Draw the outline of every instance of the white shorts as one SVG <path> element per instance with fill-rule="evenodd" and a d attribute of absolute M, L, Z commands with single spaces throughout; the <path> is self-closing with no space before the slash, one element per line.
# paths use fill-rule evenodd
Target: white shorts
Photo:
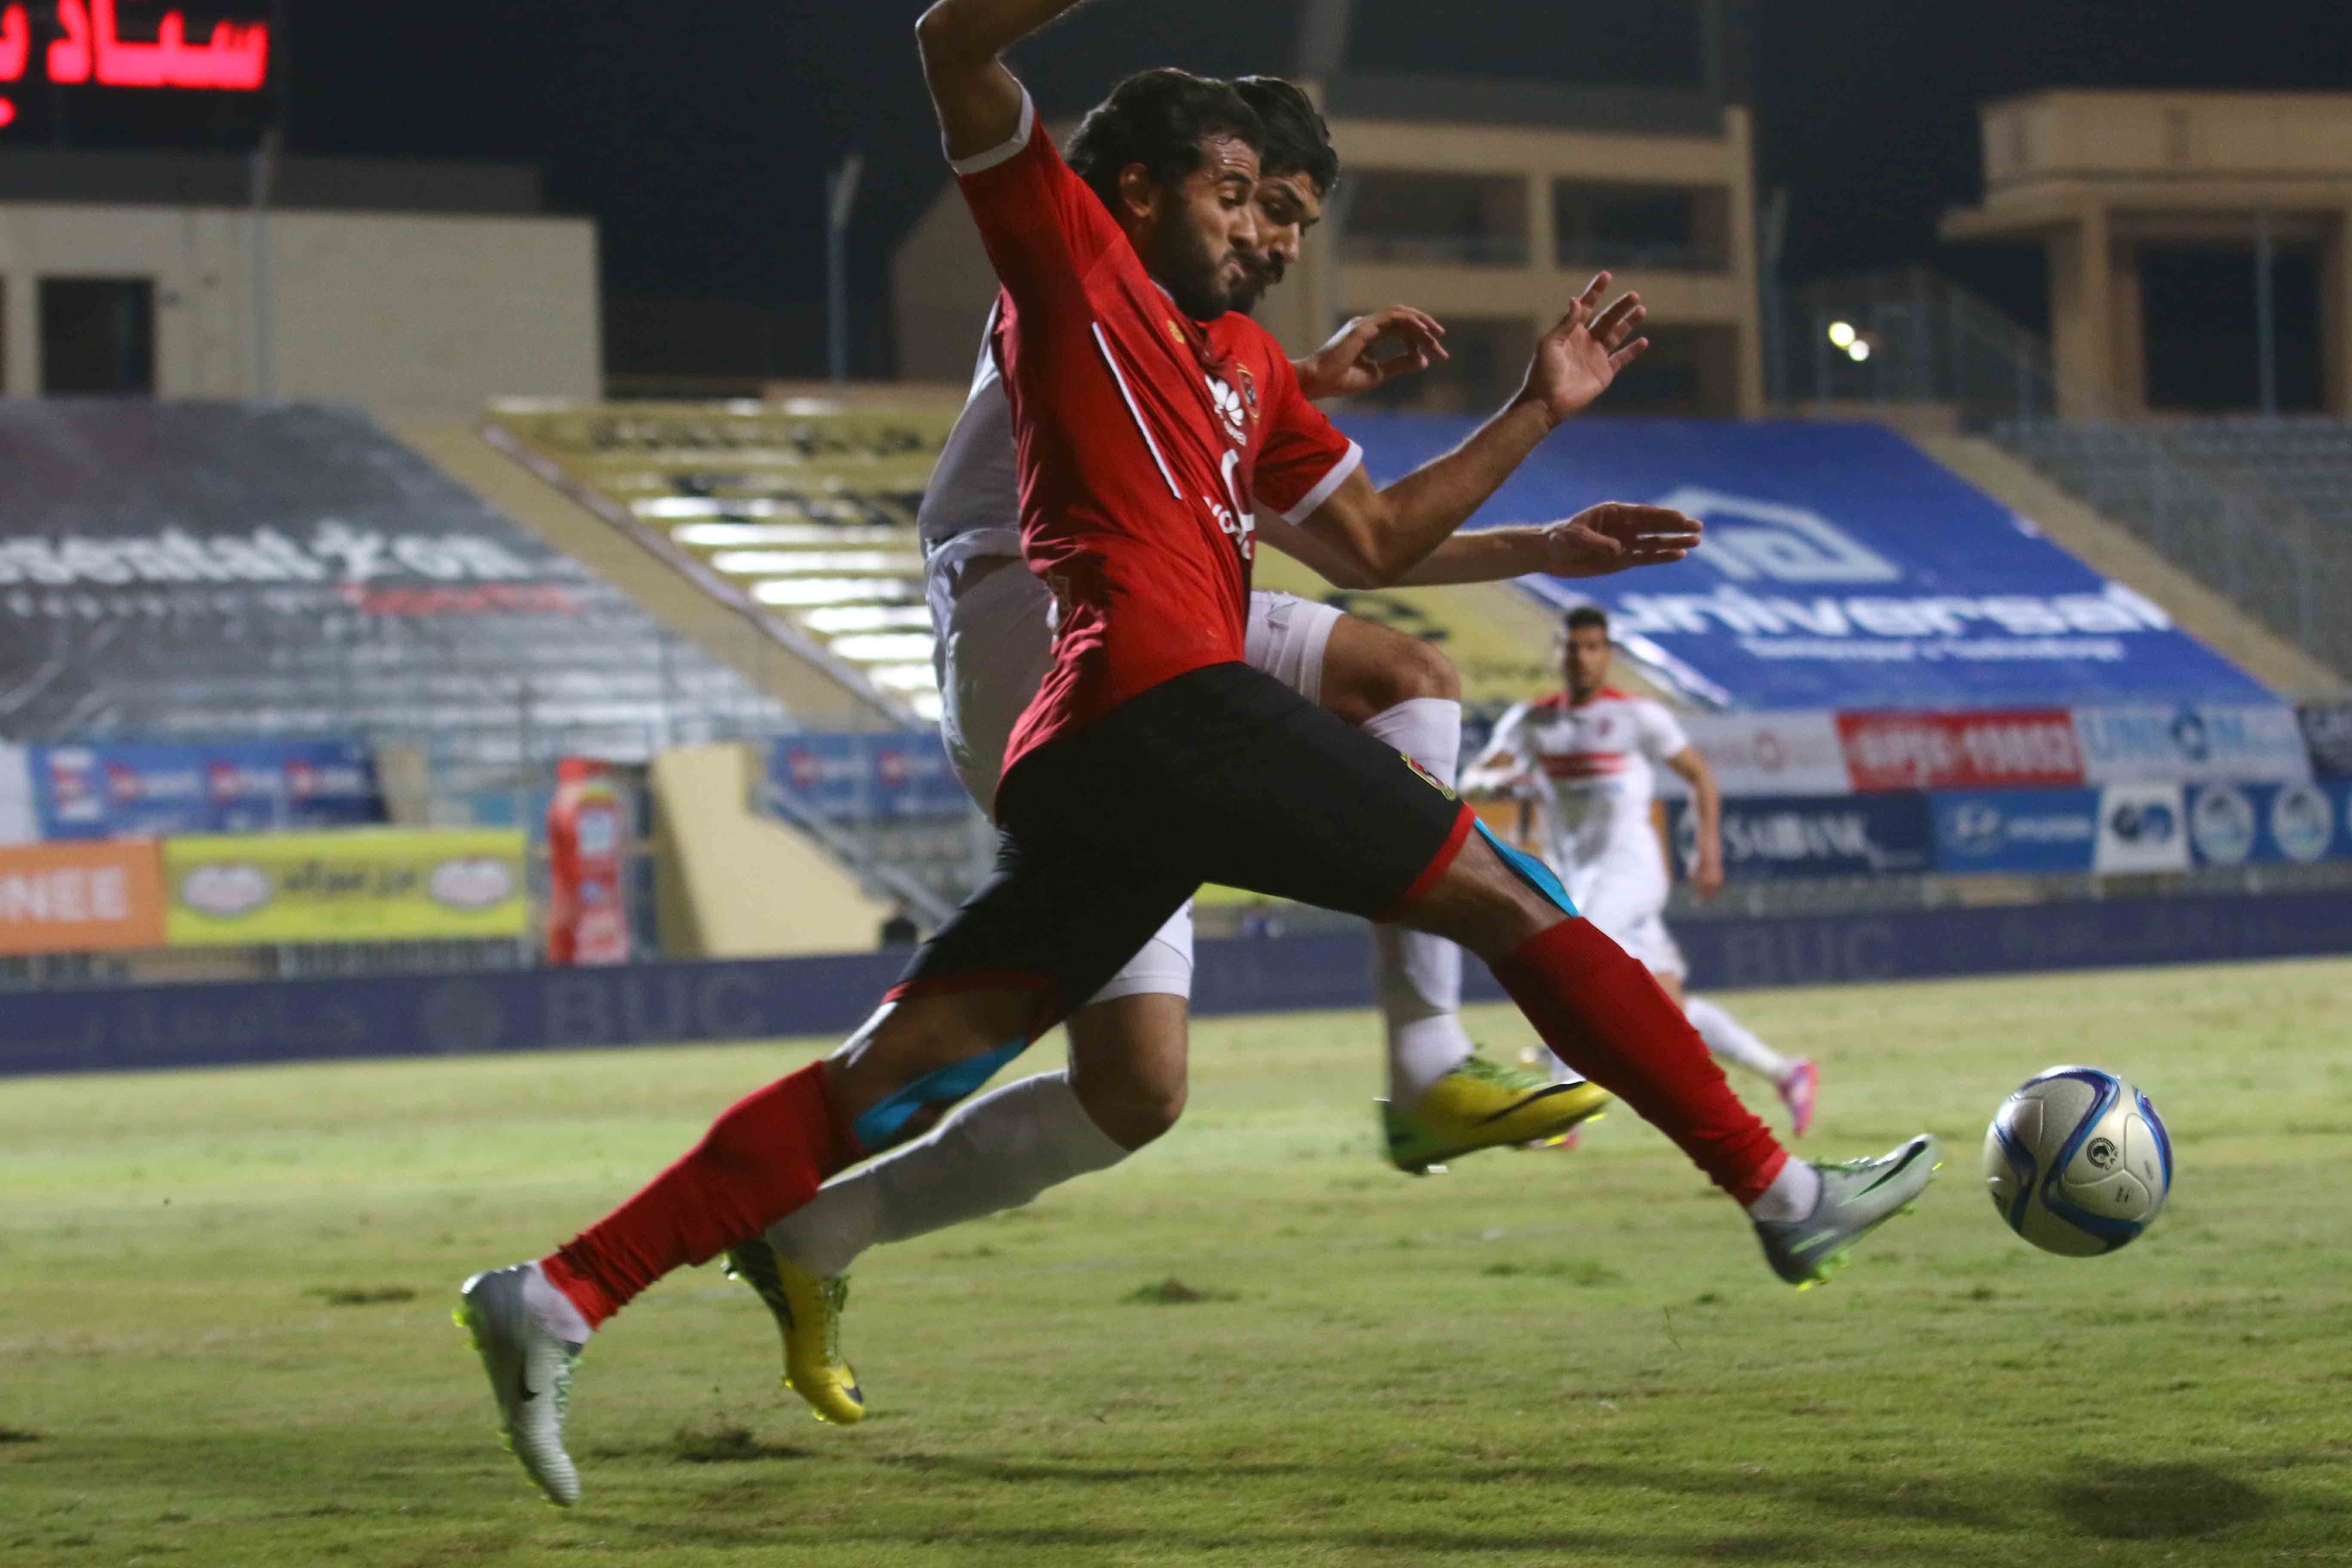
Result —
<path fill-rule="evenodd" d="M 1683 979 L 1688 972 L 1685 957 L 1662 918 L 1669 889 L 1666 868 L 1654 844 L 1622 853 L 1607 855 L 1562 879 L 1580 913 L 1655 974 Z"/>
<path fill-rule="evenodd" d="M 974 801 L 991 815 L 1009 735 L 1052 664 L 1051 595 L 1018 559 L 994 555 L 959 556 L 951 547 L 936 554 L 926 576 L 927 596 L 936 632 L 935 660 L 942 700 L 941 734 L 957 773 Z M 1326 647 L 1342 612 L 1291 595 L 1260 591 L 1252 593 L 1244 657 L 1250 664 L 1318 703 Z M 1190 995 L 1193 962 L 1192 908 L 1189 901 L 1088 1004 L 1143 994 Z"/>

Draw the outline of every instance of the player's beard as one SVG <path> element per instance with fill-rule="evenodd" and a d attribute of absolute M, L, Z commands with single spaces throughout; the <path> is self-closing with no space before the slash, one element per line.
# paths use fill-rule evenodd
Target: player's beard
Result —
<path fill-rule="evenodd" d="M 1228 287 L 1222 279 L 1228 262 L 1240 258 L 1238 251 L 1216 248 L 1202 231 L 1182 224 L 1164 222 L 1156 226 L 1146 259 L 1149 270 L 1189 317 L 1201 321 L 1212 320 L 1234 308 L 1234 295 L 1241 290 Z"/>
<path fill-rule="evenodd" d="M 1243 253 L 1240 258 L 1243 268 L 1242 280 L 1229 293 L 1229 310 L 1246 315 L 1252 314 L 1269 289 L 1282 280 L 1286 265 L 1278 256 Z"/>

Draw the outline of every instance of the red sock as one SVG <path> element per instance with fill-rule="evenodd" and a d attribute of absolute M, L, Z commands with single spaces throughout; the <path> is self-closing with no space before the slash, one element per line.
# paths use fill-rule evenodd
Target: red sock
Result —
<path fill-rule="evenodd" d="M 541 1262 L 547 1278 L 570 1298 L 593 1327 L 601 1323 L 663 1275 L 679 1267 L 703 1263 L 810 1200 L 824 1179 L 856 1158 L 851 1139 L 838 1128 L 824 1096 L 823 1063 L 793 1073 L 737 1102 L 720 1116 L 697 1145 L 622 1205 Z"/>
<path fill-rule="evenodd" d="M 1586 920 L 1577 917 L 1554 925 L 1490 963 L 1489 968 L 1559 1059 L 1614 1094 L 1675 1141 L 1706 1174 L 1744 1206 L 1763 1194 L 1788 1157 L 1768 1129 L 1734 1095 L 1697 1033 L 1645 968 Z"/>

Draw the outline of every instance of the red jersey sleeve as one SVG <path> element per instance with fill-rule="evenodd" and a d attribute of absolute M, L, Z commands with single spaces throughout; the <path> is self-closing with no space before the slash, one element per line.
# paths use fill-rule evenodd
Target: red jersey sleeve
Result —
<path fill-rule="evenodd" d="M 1069 169 L 1036 120 L 1034 104 L 1024 89 L 1019 122 L 1013 136 L 998 147 L 950 163 L 999 280 L 1016 302 L 1034 302 L 1062 284 L 1082 280 L 1103 253 L 1124 237 L 1093 191 Z"/>
<path fill-rule="evenodd" d="M 1361 462 L 1361 447 L 1343 434 L 1304 395 L 1290 363 L 1277 349 L 1271 356 L 1266 435 L 1253 470 L 1253 492 L 1259 504 L 1295 525 L 1318 509 Z"/>

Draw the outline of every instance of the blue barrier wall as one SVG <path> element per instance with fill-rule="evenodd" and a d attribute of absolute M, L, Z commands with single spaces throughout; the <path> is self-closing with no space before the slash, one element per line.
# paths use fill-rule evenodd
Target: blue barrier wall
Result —
<path fill-rule="evenodd" d="M 866 1016 L 905 960 L 901 952 L 833 957 L 641 964 L 591 970 L 532 970 L 503 974 L 182 985 L 19 994 L 0 997 L 0 1075 L 548 1049 L 845 1034 Z M 1697 988 L 1864 982 L 2012 972 L 2352 952 L 2352 893 L 2114 900 L 2013 907 L 1763 920 L 1725 918 L 1685 921 L 1677 931 Z M 1200 942 L 1196 1012 L 1215 1015 L 1369 1005 L 1369 940 L 1360 934 Z M 1474 963 L 1465 975 L 1471 1000 L 1502 999 L 1490 975 Z"/>

